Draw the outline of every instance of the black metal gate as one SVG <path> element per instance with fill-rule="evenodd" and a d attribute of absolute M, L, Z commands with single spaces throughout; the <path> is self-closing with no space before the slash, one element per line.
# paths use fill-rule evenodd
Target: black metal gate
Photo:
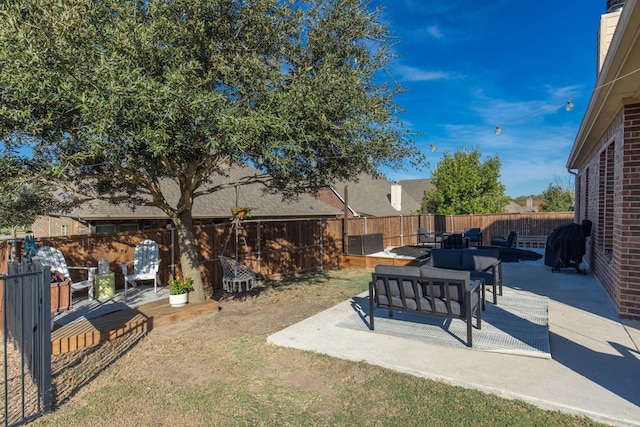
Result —
<path fill-rule="evenodd" d="M 4 394 L 2 423 L 6 426 L 20 425 L 51 411 L 51 318 L 50 295 L 50 269 L 35 261 L 31 263 L 10 261 L 7 275 L 2 277 L 2 295 Z"/>

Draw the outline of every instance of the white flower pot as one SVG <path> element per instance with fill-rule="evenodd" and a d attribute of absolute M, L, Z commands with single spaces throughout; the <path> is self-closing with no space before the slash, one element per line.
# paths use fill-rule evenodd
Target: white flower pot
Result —
<path fill-rule="evenodd" d="M 187 304 L 188 299 L 188 295 L 185 291 L 185 293 L 177 295 L 170 295 L 169 298 L 170 305 L 173 307 L 181 307 Z"/>

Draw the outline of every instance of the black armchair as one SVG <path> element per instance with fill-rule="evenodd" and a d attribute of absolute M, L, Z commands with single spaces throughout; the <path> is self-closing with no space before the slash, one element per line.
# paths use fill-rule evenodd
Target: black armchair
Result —
<path fill-rule="evenodd" d="M 469 244 L 475 244 L 475 246 L 482 246 L 483 244 L 483 239 L 482 232 L 480 228 L 465 228 L 463 236 L 464 236 L 464 238 L 468 239 Z"/>
<path fill-rule="evenodd" d="M 496 236 L 492 237 L 491 241 L 491 245 L 493 246 L 510 247 L 514 246 L 517 238 L 518 233 L 513 230 L 511 230 L 508 235 L 506 239 L 504 237 L 500 236 Z"/>
<path fill-rule="evenodd" d="M 438 236 L 431 232 L 429 232 L 424 228 L 418 228 L 418 234 L 419 244 L 421 245 L 436 246 L 440 244 L 442 240 L 442 237 Z"/>

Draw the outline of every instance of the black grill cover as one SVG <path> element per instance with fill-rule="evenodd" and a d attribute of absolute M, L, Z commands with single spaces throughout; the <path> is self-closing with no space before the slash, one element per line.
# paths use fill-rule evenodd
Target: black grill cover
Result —
<path fill-rule="evenodd" d="M 589 235 L 591 230 L 591 221 L 583 221 L 583 224 L 570 223 L 558 227 L 548 236 L 546 244 L 544 264 L 553 268 L 561 268 L 570 266 L 581 263 L 586 250 L 585 245 L 586 235 Z"/>

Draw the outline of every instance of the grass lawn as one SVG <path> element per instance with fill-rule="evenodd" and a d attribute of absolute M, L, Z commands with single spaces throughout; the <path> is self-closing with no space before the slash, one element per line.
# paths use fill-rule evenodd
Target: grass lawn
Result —
<path fill-rule="evenodd" d="M 234 426 L 568 426 L 600 425 L 586 418 L 543 410 L 526 403 L 449 385 L 441 382 L 415 377 L 379 367 L 297 350 L 268 345 L 265 340 L 272 333 L 366 290 L 370 274 L 362 270 L 344 270 L 307 275 L 262 285 L 258 294 L 244 299 L 222 298 L 218 312 L 198 316 L 173 325 L 158 327 L 145 336 L 126 336 L 99 347 L 54 357 L 54 412 L 37 420 L 32 425 L 62 426 L 145 425 Z"/>

